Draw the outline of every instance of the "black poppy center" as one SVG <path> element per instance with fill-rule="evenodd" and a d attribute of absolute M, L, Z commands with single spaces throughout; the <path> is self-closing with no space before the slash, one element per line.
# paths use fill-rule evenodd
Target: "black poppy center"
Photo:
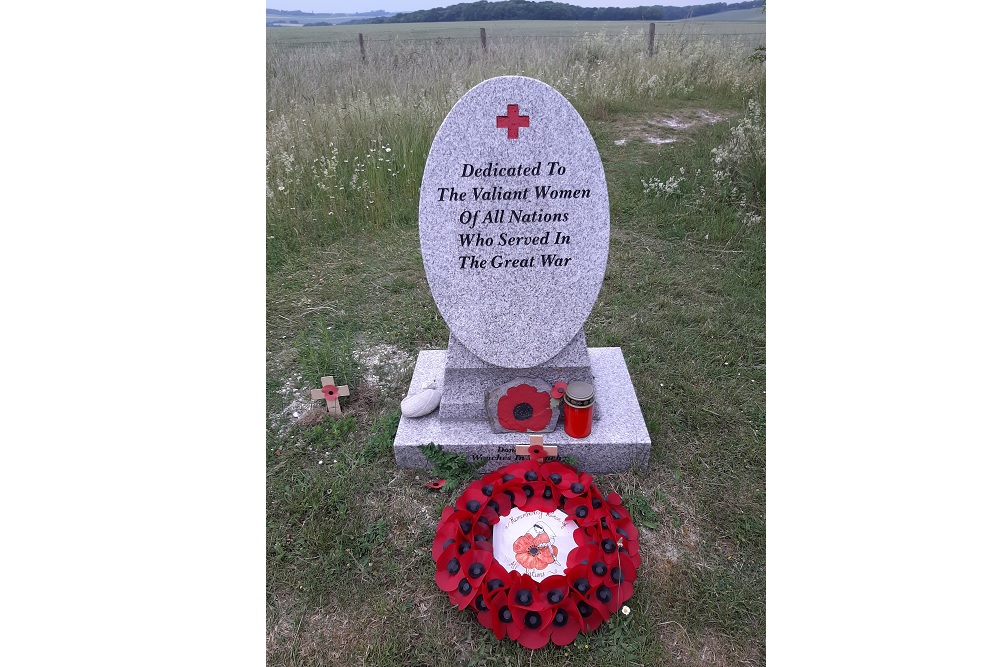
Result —
<path fill-rule="evenodd" d="M 557 604 L 562 601 L 563 595 L 561 591 L 557 589 L 553 589 L 548 592 L 547 597 L 549 603 L 553 605 Z"/>
<path fill-rule="evenodd" d="M 553 621 L 553 625 L 557 627 L 561 627 L 565 626 L 569 619 L 568 615 L 562 608 L 556 611 Z"/>
<path fill-rule="evenodd" d="M 562 479 L 561 475 L 557 473 L 553 473 L 549 475 L 550 480 L 557 485 L 561 483 Z"/>
<path fill-rule="evenodd" d="M 533 629 L 538 628 L 541 624 L 541 615 L 533 611 L 526 614 L 525 619 L 525 624 L 528 628 Z"/>
<path fill-rule="evenodd" d="M 458 591 L 463 595 L 467 595 L 473 589 L 470 583 L 467 579 L 463 578 L 460 582 L 458 587 Z"/>
<path fill-rule="evenodd" d="M 595 575 L 600 576 L 604 576 L 607 571 L 607 565 L 602 561 L 597 561 L 593 564 L 592 569 Z"/>
<path fill-rule="evenodd" d="M 485 573 L 485 566 L 481 563 L 477 562 L 473 563 L 469 570 L 469 574 L 474 578 L 478 578 Z"/>
<path fill-rule="evenodd" d="M 527 420 L 531 418 L 533 414 L 533 408 L 528 402 L 523 402 L 516 405 L 513 410 L 513 415 L 516 420 L 521 421 Z"/>
<path fill-rule="evenodd" d="M 484 612 L 488 611 L 488 607 L 485 603 L 483 596 L 481 594 L 476 597 L 475 602 L 475 606 L 478 611 Z"/>
<path fill-rule="evenodd" d="M 503 586 L 503 581 L 495 578 L 490 580 L 487 584 L 487 588 L 489 592 L 491 592 Z"/>
<path fill-rule="evenodd" d="M 611 601 L 612 596 L 611 592 L 609 588 L 601 584 L 597 591 L 597 596 L 599 600 L 603 603 L 607 603 Z"/>
<path fill-rule="evenodd" d="M 513 620 L 512 614 L 507 606 L 503 606 L 499 612 L 499 616 L 500 620 L 504 623 L 511 623 Z"/>
<path fill-rule="evenodd" d="M 533 471 L 527 471 L 524 476 L 527 481 L 532 482 L 536 481 L 538 478 L 538 474 Z"/>
<path fill-rule="evenodd" d="M 622 572 L 620 568 L 614 567 L 611 571 L 611 579 L 616 583 L 621 583 L 622 579 Z"/>
<path fill-rule="evenodd" d="M 453 575 L 457 574 L 460 568 L 459 560 L 457 558 L 453 558 L 447 563 L 447 568 L 448 574 Z"/>
<path fill-rule="evenodd" d="M 519 605 L 526 606 L 530 605 L 532 602 L 532 596 L 531 592 L 526 589 L 520 589 L 516 595 L 516 600 Z"/>
<path fill-rule="evenodd" d="M 475 513 L 480 509 L 481 505 L 479 501 L 472 499 L 474 500 L 469 500 L 466 504 L 466 508 L 471 512 Z"/>

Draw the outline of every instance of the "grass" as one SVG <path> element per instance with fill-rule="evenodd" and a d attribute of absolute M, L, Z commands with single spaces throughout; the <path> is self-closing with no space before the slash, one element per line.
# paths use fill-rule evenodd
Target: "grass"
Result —
<path fill-rule="evenodd" d="M 431 67 L 444 55 L 432 48 L 400 47 L 396 69 L 389 54 L 373 54 L 367 71 L 331 47 L 268 51 L 268 120 L 267 559 L 267 648 L 269 664 L 476 665 L 763 665 L 765 661 L 765 222 L 762 116 L 749 101 L 763 99 L 763 69 L 721 46 L 690 42 L 692 57 L 673 51 L 654 63 L 633 62 L 632 41 L 605 37 L 580 44 L 556 44 L 518 55 L 499 46 L 500 65 L 469 56 L 460 68 Z M 423 270 L 416 224 L 417 191 L 427 150 L 440 121 L 464 90 L 507 67 L 519 67 L 567 92 L 592 131 L 605 165 L 611 199 L 612 235 L 604 284 L 585 329 L 590 346 L 621 346 L 653 441 L 649 468 L 597 477 L 602 489 L 621 493 L 641 529 L 643 561 L 630 616 L 621 615 L 567 647 L 527 652 L 511 642 L 498 642 L 467 613 L 453 608 L 434 583 L 430 547 L 440 510 L 459 493 L 427 490 L 430 472 L 396 468 L 391 447 L 403 397 L 419 350 L 447 347 L 448 332 L 429 293 Z M 693 108 L 709 109 L 728 120 L 689 127 L 671 145 L 646 143 L 639 132 L 650 115 L 680 115 Z M 327 373 L 351 387 L 340 422 L 329 419 L 307 395 Z M 669 194 L 642 185 L 682 178 Z M 667 80 L 648 89 L 633 83 L 655 73 Z M 328 175 L 335 148 L 338 170 Z"/>

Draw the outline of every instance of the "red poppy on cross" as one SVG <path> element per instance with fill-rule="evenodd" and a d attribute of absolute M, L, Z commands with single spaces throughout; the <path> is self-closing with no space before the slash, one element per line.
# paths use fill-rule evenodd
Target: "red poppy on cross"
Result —
<path fill-rule="evenodd" d="M 539 434 L 529 435 L 529 445 L 516 445 L 514 453 L 518 456 L 527 456 L 534 460 L 541 461 L 550 456 L 554 457 L 558 455 L 558 446 L 553 445 L 549 446 L 543 444 L 543 435 Z"/>
<path fill-rule="evenodd" d="M 311 398 L 314 400 L 325 399 L 330 414 L 339 417 L 343 415 L 339 403 L 340 396 L 350 396 L 349 388 L 345 385 L 341 386 L 337 386 L 333 378 L 329 376 L 325 376 L 320 379 L 323 385 L 322 389 L 315 389 L 311 390 Z"/>

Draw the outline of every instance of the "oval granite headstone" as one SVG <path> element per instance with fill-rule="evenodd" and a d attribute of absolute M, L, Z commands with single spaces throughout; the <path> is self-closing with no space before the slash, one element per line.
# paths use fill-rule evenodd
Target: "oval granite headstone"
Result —
<path fill-rule="evenodd" d="M 419 210 L 419 231 L 423 260 L 431 293 L 452 334 L 482 360 L 502 367 L 523 368 L 538 366 L 560 352 L 580 331 L 595 302 L 603 280 L 608 255 L 610 224 L 607 184 L 601 160 L 589 130 L 575 109 L 558 91 L 538 80 L 515 75 L 485 80 L 465 94 L 446 117 L 431 146 L 422 181 Z"/>

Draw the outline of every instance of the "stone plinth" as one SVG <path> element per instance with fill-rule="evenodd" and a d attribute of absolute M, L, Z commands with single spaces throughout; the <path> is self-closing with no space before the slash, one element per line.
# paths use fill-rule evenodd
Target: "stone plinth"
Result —
<path fill-rule="evenodd" d="M 644 468 L 648 465 L 651 442 L 629 374 L 620 348 L 589 348 L 597 405 L 601 406 L 602 419 L 595 421 L 591 435 L 582 439 L 572 438 L 565 433 L 560 422 L 555 432 L 544 435 L 545 444 L 559 446 L 559 456 L 572 456 L 580 468 L 592 473 L 603 473 L 626 470 L 634 466 Z M 493 470 L 519 459 L 514 454 L 515 445 L 528 444 L 528 433 L 494 433 L 486 421 L 444 420 L 436 412 L 420 418 L 401 418 L 394 444 L 397 466 L 411 468 L 430 468 L 429 464 L 417 447 L 433 441 L 445 450 L 488 459 L 480 472 Z M 423 382 L 434 379 L 441 383 L 445 375 L 447 351 L 443 350 L 430 350 L 419 353 L 408 394 L 419 392 Z"/>

